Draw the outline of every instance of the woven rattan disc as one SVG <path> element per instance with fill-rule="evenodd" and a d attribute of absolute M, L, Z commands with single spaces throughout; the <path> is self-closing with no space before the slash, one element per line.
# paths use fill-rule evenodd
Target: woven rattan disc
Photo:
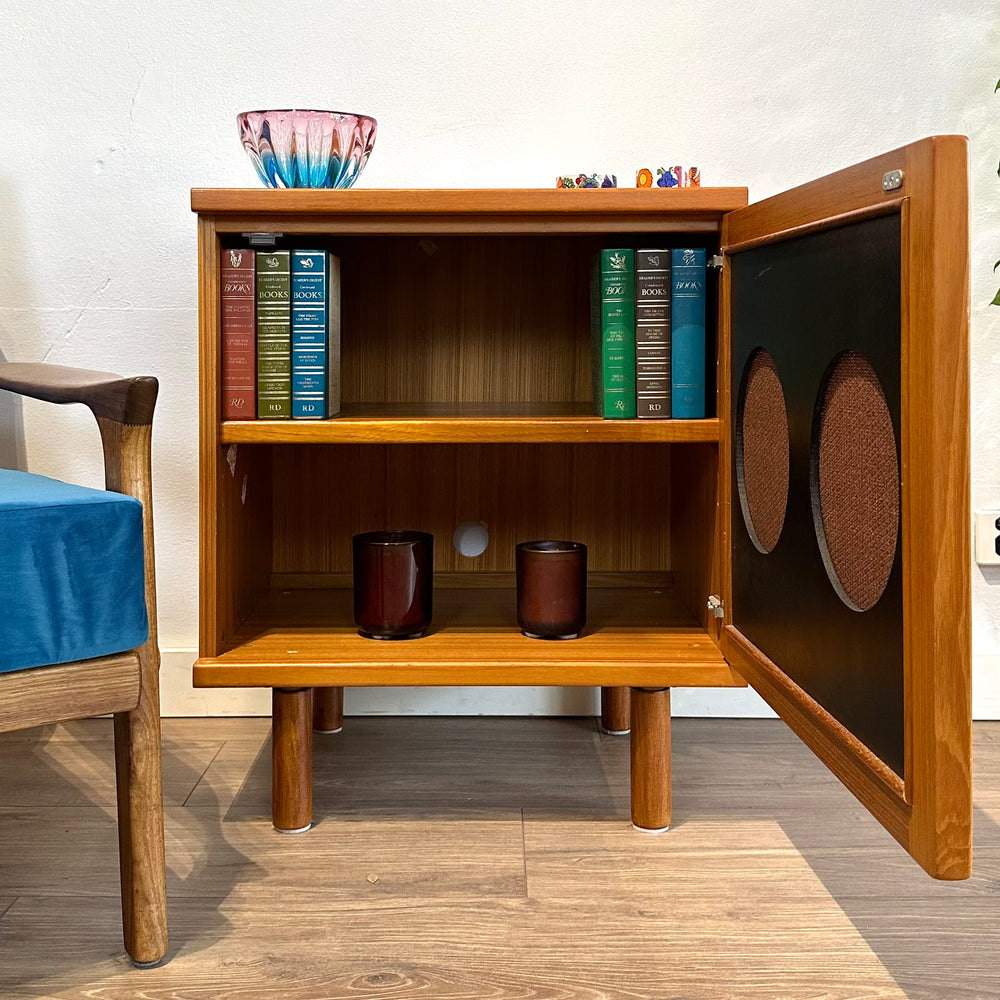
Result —
<path fill-rule="evenodd" d="M 738 490 L 746 528 L 755 546 L 763 553 L 770 553 L 777 544 L 784 524 L 788 498 L 789 478 L 789 440 L 787 414 L 783 390 L 773 357 L 763 348 L 756 350 L 749 359 L 742 380 L 736 430 Z"/>
<path fill-rule="evenodd" d="M 868 361 L 860 353 L 849 351 L 839 356 L 828 371 L 814 425 L 812 447 L 812 494 L 814 523 L 827 572 L 841 599 L 856 611 L 868 611 L 878 602 L 888 582 L 896 552 L 900 515 L 899 462 L 891 417 L 880 382 Z"/>

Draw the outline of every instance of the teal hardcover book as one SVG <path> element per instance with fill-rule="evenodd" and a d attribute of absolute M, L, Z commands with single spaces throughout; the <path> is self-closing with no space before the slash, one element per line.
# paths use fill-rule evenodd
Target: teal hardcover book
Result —
<path fill-rule="evenodd" d="M 324 419 L 327 415 L 328 358 L 328 320 L 330 273 L 330 256 L 326 251 L 296 250 L 291 253 L 291 413 L 292 419 Z"/>
<path fill-rule="evenodd" d="M 673 249 L 671 255 L 671 408 L 673 418 L 704 418 L 706 414 L 705 388 L 706 368 L 706 312 L 705 297 L 706 275 L 706 249 Z"/>

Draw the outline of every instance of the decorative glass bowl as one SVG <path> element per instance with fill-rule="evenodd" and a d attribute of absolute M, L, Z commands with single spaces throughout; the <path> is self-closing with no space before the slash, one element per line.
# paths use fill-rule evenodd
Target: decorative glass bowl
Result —
<path fill-rule="evenodd" d="M 273 188 L 350 188 L 360 174 L 374 146 L 377 126 L 376 120 L 365 115 L 323 110 L 289 110 L 247 111 L 236 116 L 240 138 L 260 178 L 266 186 Z"/>

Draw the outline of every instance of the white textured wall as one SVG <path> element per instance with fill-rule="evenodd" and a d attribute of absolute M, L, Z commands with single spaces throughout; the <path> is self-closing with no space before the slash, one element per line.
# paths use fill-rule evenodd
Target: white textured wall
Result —
<path fill-rule="evenodd" d="M 188 209 L 191 186 L 255 186 L 258 182 L 236 138 L 234 115 L 250 107 L 317 106 L 369 112 L 381 122 L 375 151 L 360 183 L 364 186 L 551 186 L 557 174 L 583 169 L 615 172 L 626 181 L 639 165 L 699 163 L 706 184 L 748 185 L 752 201 L 927 134 L 961 131 L 972 138 L 974 505 L 1000 507 L 999 309 L 986 306 L 994 291 L 993 263 L 1000 255 L 1000 96 L 992 93 L 1000 71 L 1000 27 L 993 4 L 979 0 L 923 0 L 906 3 L 678 0 L 668 4 L 534 3 L 517 0 L 329 4 L 310 0 L 284 5 L 174 0 L 169 4 L 110 1 L 78 8 L 6 3 L 0 40 L 3 145 L 0 174 L 0 355 L 10 360 L 39 360 L 156 374 L 162 387 L 154 444 L 160 621 L 165 657 L 165 712 L 205 712 L 267 707 L 266 697 L 188 691 L 188 669 L 197 641 L 196 260 L 194 219 Z M 98 442 L 86 412 L 15 403 L 0 399 L 0 462 L 100 485 Z M 538 712 L 591 710 L 591 694 L 555 692 L 351 692 L 350 711 Z M 973 571 L 977 715 L 1000 717 L 1000 577 Z M 676 693 L 675 712 L 761 712 L 761 704 L 748 692 Z"/>

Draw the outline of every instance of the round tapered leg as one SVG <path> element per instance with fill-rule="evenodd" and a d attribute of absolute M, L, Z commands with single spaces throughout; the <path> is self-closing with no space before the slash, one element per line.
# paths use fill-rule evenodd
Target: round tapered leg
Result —
<path fill-rule="evenodd" d="M 656 690 L 633 688 L 631 692 L 631 733 L 630 754 L 631 776 L 631 813 L 633 826 L 644 832 L 663 832 L 669 828 L 671 816 L 670 747 L 670 692 L 668 688 Z"/>
<path fill-rule="evenodd" d="M 310 688 L 292 689 L 275 688 L 272 692 L 272 816 L 275 829 L 284 833 L 300 833 L 310 828 L 312 821 L 312 701 Z"/>
<path fill-rule="evenodd" d="M 612 735 L 626 735 L 630 729 L 630 689 L 626 687 L 601 687 L 601 709 L 600 728 L 604 733 Z"/>
<path fill-rule="evenodd" d="M 313 692 L 313 728 L 314 732 L 329 734 L 340 732 L 343 727 L 343 687 L 314 687 Z"/>

